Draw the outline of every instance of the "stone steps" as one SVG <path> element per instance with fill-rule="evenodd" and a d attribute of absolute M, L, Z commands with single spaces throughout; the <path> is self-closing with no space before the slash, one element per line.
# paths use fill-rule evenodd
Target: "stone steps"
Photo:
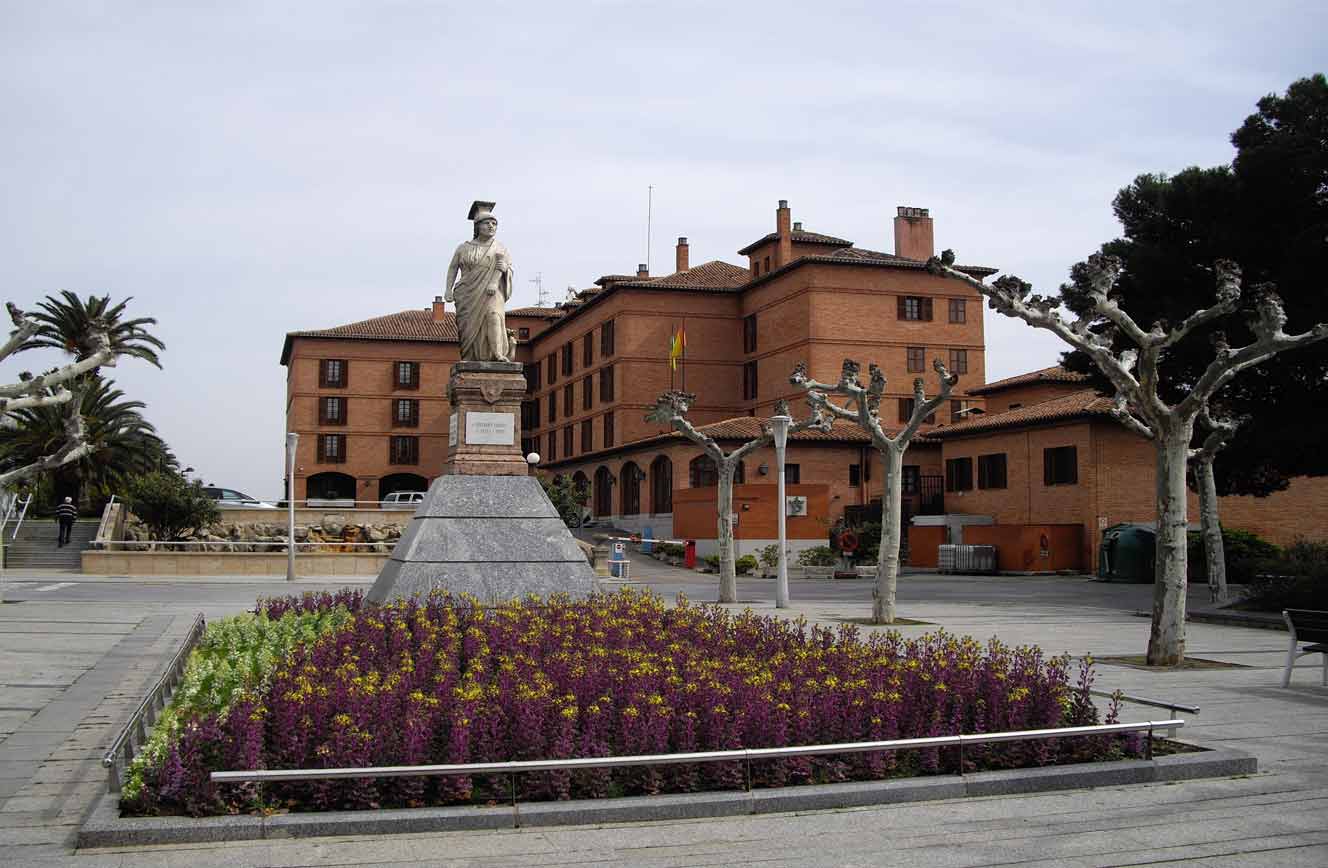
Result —
<path fill-rule="evenodd" d="M 7 569 L 52 569 L 81 570 L 81 552 L 90 546 L 99 526 L 99 521 L 94 519 L 77 520 L 71 530 L 70 541 L 65 547 L 57 547 L 59 528 L 54 520 L 47 518 L 27 518 L 20 527 L 17 538 L 5 540 L 4 564 Z"/>

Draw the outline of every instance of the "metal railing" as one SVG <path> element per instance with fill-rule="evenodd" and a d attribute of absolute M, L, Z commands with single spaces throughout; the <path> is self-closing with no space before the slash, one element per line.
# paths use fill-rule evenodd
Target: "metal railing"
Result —
<path fill-rule="evenodd" d="M 101 762 L 108 774 L 108 792 L 118 792 L 121 787 L 121 762 L 126 770 L 137 752 L 147 740 L 148 731 L 167 705 L 176 686 L 182 681 L 189 654 L 202 637 L 207 626 L 203 614 L 199 612 L 172 659 L 154 685 L 147 693 L 135 711 L 110 745 Z"/>
<path fill-rule="evenodd" d="M 368 778 L 424 777 L 482 774 L 512 776 L 512 795 L 516 802 L 515 775 L 520 773 L 731 761 L 745 762 L 747 769 L 747 788 L 751 789 L 751 762 L 805 756 L 879 752 L 956 747 L 960 750 L 959 770 L 962 775 L 965 746 L 991 743 L 1147 732 L 1146 757 L 1152 758 L 1152 735 L 1155 730 L 1184 727 L 1184 719 L 1163 720 L 1048 729 L 953 735 L 879 741 L 682 753 L 459 764 L 310 769 L 244 770 L 211 772 L 210 779 L 217 783 L 269 783 Z"/>
<path fill-rule="evenodd" d="M 25 517 L 28 509 L 33 499 L 33 496 L 30 492 L 27 497 L 21 501 L 22 506 L 15 521 L 14 529 L 10 538 L 12 541 L 16 539 Z M 15 505 L 20 502 L 16 500 Z"/>
<path fill-rule="evenodd" d="M 1110 692 L 1099 690 L 1088 690 L 1091 695 L 1104 698 L 1117 698 L 1121 701 L 1139 705 L 1167 709 L 1173 718 L 1180 712 L 1196 715 L 1200 714 L 1200 707 L 1182 704 L 1166 700 L 1158 700 L 1126 694 L 1118 691 Z M 1175 733 L 1174 729 L 1166 732 L 1166 738 L 1174 737 Z"/>

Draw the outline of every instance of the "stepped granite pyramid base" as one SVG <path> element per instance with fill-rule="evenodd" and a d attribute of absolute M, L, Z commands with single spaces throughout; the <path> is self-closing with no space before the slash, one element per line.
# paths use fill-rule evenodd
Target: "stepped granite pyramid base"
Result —
<path fill-rule="evenodd" d="M 435 480 L 368 595 L 369 602 L 378 603 L 427 594 L 435 588 L 472 595 L 487 604 L 535 594 L 546 596 L 558 593 L 581 599 L 597 590 L 597 581 L 587 560 L 534 476 L 444 475 Z"/>

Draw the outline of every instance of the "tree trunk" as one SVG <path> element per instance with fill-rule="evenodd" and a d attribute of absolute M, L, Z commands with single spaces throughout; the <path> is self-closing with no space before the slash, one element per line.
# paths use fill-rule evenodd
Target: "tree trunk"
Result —
<path fill-rule="evenodd" d="M 1205 457 L 1196 462 L 1195 470 L 1197 478 L 1201 524 L 1205 555 L 1206 573 L 1212 599 L 1216 602 L 1226 602 L 1228 598 L 1224 545 L 1217 503 L 1217 496 L 1212 457 Z"/>
<path fill-rule="evenodd" d="M 737 593 L 736 569 L 734 553 L 734 534 L 732 518 L 733 482 L 736 469 L 736 462 L 722 461 L 718 463 L 719 478 L 718 483 L 718 528 L 717 543 L 719 550 L 720 566 L 718 603 L 737 603 Z"/>
<path fill-rule="evenodd" d="M 890 624 L 894 622 L 896 613 L 895 605 L 902 526 L 902 471 L 903 449 L 891 447 L 879 451 L 883 459 L 884 473 L 882 507 L 882 521 L 876 580 L 874 592 L 872 622 L 876 624 Z"/>
<path fill-rule="evenodd" d="M 1155 439 L 1156 455 L 1157 534 L 1156 539 L 1154 595 L 1151 630 L 1147 653 L 1147 663 L 1151 666 L 1177 665 L 1184 660 L 1187 575 L 1187 530 L 1188 522 L 1186 472 L 1191 431 L 1189 425 L 1181 425 L 1182 430 L 1159 436 Z"/>

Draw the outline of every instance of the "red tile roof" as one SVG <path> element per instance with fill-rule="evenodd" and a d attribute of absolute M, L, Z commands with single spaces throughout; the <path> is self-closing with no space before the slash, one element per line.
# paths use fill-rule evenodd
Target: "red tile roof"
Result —
<path fill-rule="evenodd" d="M 850 442 L 867 444 L 871 442 L 870 436 L 858 424 L 837 418 L 832 425 L 831 431 L 806 430 L 790 434 L 790 440 L 812 442 Z M 742 416 L 701 426 L 698 430 L 718 440 L 750 440 L 760 436 L 762 423 L 767 420 L 754 417 Z M 929 442 L 929 435 L 918 434 L 912 442 Z M 887 436 L 894 436 L 900 428 L 885 428 Z M 673 436 L 683 436 L 675 432 Z"/>
<path fill-rule="evenodd" d="M 1114 419 L 1111 412 L 1113 405 L 1112 399 L 1099 395 L 1094 389 L 1084 389 L 1062 397 L 1056 398 L 1033 405 L 995 414 L 986 414 L 932 431 L 930 436 L 941 439 L 988 432 L 1007 428 L 1031 426 L 1088 418 L 1103 418 Z"/>
<path fill-rule="evenodd" d="M 811 244 L 820 244 L 836 246 L 852 246 L 853 242 L 848 240 L 818 233 L 796 229 L 791 231 L 791 239 L 794 243 Z M 763 245 L 775 241 L 778 237 L 777 233 L 770 233 L 765 236 L 751 243 L 738 251 L 738 255 L 745 255 Z"/>
<path fill-rule="evenodd" d="M 563 313 L 560 309 L 553 307 L 522 307 L 505 311 L 506 316 L 527 317 L 540 317 L 554 319 L 561 317 Z"/>
<path fill-rule="evenodd" d="M 414 341 L 434 341 L 455 342 L 459 340 L 454 312 L 445 313 L 442 320 L 435 320 L 431 309 L 413 309 L 326 329 L 290 332 L 287 337 L 318 337 L 352 339 L 384 339 Z"/>
<path fill-rule="evenodd" d="M 750 270 L 718 260 L 714 260 L 686 270 L 660 277 L 625 281 L 615 286 L 636 288 L 714 290 L 733 290 L 741 288 L 751 280 Z"/>
<path fill-rule="evenodd" d="M 1070 371 L 1058 365 L 1018 375 L 968 389 L 969 395 L 980 395 L 1025 385 L 1051 382 L 1055 383 L 1076 384 L 1086 383 L 1088 379 L 1086 375 Z"/>

